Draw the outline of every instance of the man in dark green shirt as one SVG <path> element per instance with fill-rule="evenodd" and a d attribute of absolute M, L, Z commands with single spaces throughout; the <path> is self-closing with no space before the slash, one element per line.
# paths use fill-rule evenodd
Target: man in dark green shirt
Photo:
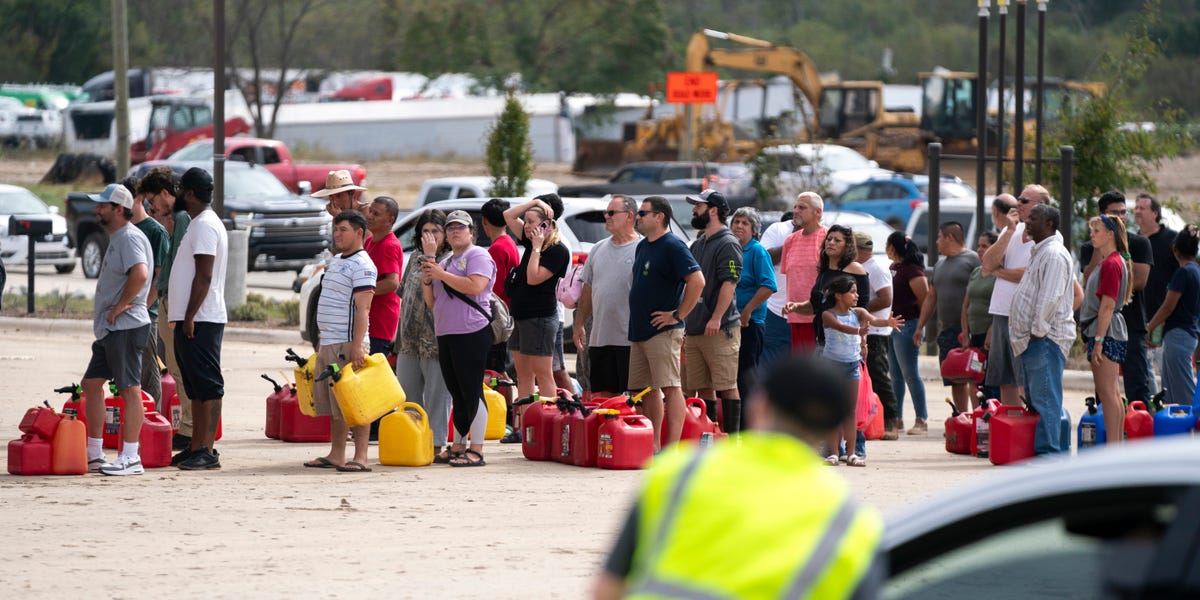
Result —
<path fill-rule="evenodd" d="M 147 300 L 148 311 L 152 323 L 157 320 L 158 298 L 155 286 L 162 265 L 165 260 L 169 246 L 169 235 L 164 227 L 149 216 L 145 207 L 145 198 L 138 187 L 136 178 L 130 176 L 123 183 L 134 198 L 131 223 L 141 231 L 149 240 L 153 254 L 153 262 L 150 274 L 151 283 Z M 152 397 L 157 405 L 161 406 L 161 374 L 158 364 L 158 336 L 150 334 L 142 358 L 141 386 L 143 390 Z"/>

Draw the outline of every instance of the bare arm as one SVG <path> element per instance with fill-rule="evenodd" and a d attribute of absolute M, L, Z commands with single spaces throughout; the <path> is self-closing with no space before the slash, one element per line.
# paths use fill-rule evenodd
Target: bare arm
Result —
<path fill-rule="evenodd" d="M 573 335 L 575 344 L 577 348 L 582 348 L 586 346 L 587 335 L 586 324 L 592 313 L 592 288 L 589 283 L 583 284 L 581 293 L 575 309 Z"/>
<path fill-rule="evenodd" d="M 147 299 L 147 307 L 155 303 L 159 296 L 157 289 L 157 284 L 159 276 L 161 272 L 161 266 L 156 265 L 153 272 L 153 277 L 152 277 Z"/>
<path fill-rule="evenodd" d="M 770 288 L 764 286 L 757 289 L 754 296 L 750 299 L 740 312 L 740 320 L 742 328 L 748 326 L 750 322 L 751 314 L 774 293 Z"/>
<path fill-rule="evenodd" d="M 871 312 L 875 312 L 891 306 L 892 302 L 892 290 L 890 286 L 876 291 L 877 297 L 868 303 L 867 310 Z"/>
<path fill-rule="evenodd" d="M 108 308 L 108 321 L 110 324 L 115 323 L 116 317 L 130 308 L 137 295 L 145 284 L 148 278 L 148 269 L 146 263 L 137 263 L 127 271 L 127 278 L 117 305 Z"/>
<path fill-rule="evenodd" d="M 553 210 L 542 200 L 532 199 L 509 208 L 503 213 L 507 226 L 514 234 L 518 240 L 524 239 L 524 223 L 522 217 L 529 209 L 536 206 L 541 208 L 554 219 Z"/>
<path fill-rule="evenodd" d="M 685 287 L 682 300 L 678 308 L 678 313 L 681 319 L 691 312 L 698 302 L 705 283 L 705 279 L 702 273 L 698 269 L 689 274 L 685 279 Z"/>
<path fill-rule="evenodd" d="M 1108 296 L 1102 296 L 1096 321 L 1096 338 L 1102 338 L 1107 331 L 1113 317 L 1115 310 L 1115 298 Z M 1099 360 L 1102 355 L 1102 344 L 1098 343 L 1093 346 L 1091 354 L 1089 358 L 1092 362 Z"/>
<path fill-rule="evenodd" d="M 1014 283 L 1019 283 L 1027 268 L 1021 267 L 1023 268 L 999 268 L 992 272 L 999 278 Z"/>
<path fill-rule="evenodd" d="M 854 309 L 856 311 L 860 321 L 864 322 L 876 327 L 887 327 L 896 328 L 904 324 L 904 319 L 893 316 L 886 318 L 872 316 L 866 309 L 859 307 Z"/>
<path fill-rule="evenodd" d="M 1177 291 L 1168 290 L 1163 303 L 1147 325 L 1148 332 L 1151 332 L 1158 327 L 1164 324 L 1166 319 L 1175 309 L 1181 297 L 1181 293 Z"/>
<path fill-rule="evenodd" d="M 924 330 L 935 310 L 937 301 L 937 292 L 936 287 L 927 285 L 927 292 L 924 302 L 921 303 L 921 307 L 919 312 L 917 329 L 913 337 L 918 339 L 917 344 L 920 345 Z"/>
<path fill-rule="evenodd" d="M 1150 265 L 1142 263 L 1132 263 L 1132 281 L 1131 281 L 1134 291 L 1140 291 L 1144 289 L 1151 269 Z"/>
<path fill-rule="evenodd" d="M 1084 289 L 1078 281 L 1073 281 L 1073 311 L 1078 311 L 1084 299 Z"/>
<path fill-rule="evenodd" d="M 706 325 L 704 335 L 709 336 L 715 335 L 721 329 L 722 318 L 732 303 L 734 298 L 735 284 L 734 282 L 727 281 L 722 283 L 718 293 L 718 297 L 713 310 L 712 315 L 709 321 Z"/>
<path fill-rule="evenodd" d="M 767 251 L 773 265 L 778 265 L 782 256 L 783 246 L 778 247 L 769 249 Z"/>
<path fill-rule="evenodd" d="M 399 273 L 388 273 L 382 275 L 377 279 L 375 291 L 375 295 L 382 295 L 392 293 L 394 293 L 399 286 Z"/>
<path fill-rule="evenodd" d="M 982 258 L 982 274 L 985 276 L 991 275 L 1002 266 L 1004 255 L 1012 237 L 1016 224 L 1019 220 L 1017 209 L 1013 208 L 1007 215 L 1008 221 L 1008 225 L 998 238 L 996 243 L 991 246 Z"/>
<path fill-rule="evenodd" d="M 540 264 L 541 256 L 540 241 L 539 241 L 531 251 L 531 255 L 527 265 L 526 281 L 531 286 L 543 283 L 553 277 L 554 273 Z"/>

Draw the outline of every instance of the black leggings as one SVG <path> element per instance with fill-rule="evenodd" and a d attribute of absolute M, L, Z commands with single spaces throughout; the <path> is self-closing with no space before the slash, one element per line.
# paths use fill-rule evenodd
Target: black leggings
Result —
<path fill-rule="evenodd" d="M 444 380 L 452 400 L 454 426 L 456 431 L 464 435 L 469 431 L 480 406 L 483 402 L 482 393 L 483 376 L 487 359 L 493 340 L 490 324 L 473 333 L 438 336 L 438 358 Z M 482 438 L 474 441 L 474 443 L 483 443 Z"/>

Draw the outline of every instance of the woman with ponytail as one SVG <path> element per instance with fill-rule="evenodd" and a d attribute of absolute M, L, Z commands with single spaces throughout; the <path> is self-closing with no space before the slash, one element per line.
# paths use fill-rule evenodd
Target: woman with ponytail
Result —
<path fill-rule="evenodd" d="M 928 292 L 928 281 L 924 267 L 924 258 L 915 243 L 901 232 L 894 232 L 887 238 L 886 249 L 888 258 L 892 260 L 893 284 L 893 297 L 892 314 L 901 318 L 906 322 L 899 330 L 890 336 L 890 373 L 896 398 L 896 430 L 903 430 L 903 405 L 906 386 L 912 397 L 916 418 L 913 426 L 907 431 L 907 435 L 921 435 L 927 433 L 927 411 L 925 389 L 918 368 L 919 347 L 914 337 L 917 331 L 920 309 Z"/>
<path fill-rule="evenodd" d="M 1128 333 L 1121 310 L 1132 298 L 1131 275 L 1132 271 L 1125 228 L 1122 219 L 1101 215 L 1090 219 L 1088 223 L 1090 238 L 1098 256 L 1102 257 L 1098 268 L 1092 270 L 1086 283 L 1083 303 L 1080 309 L 1079 319 L 1093 376 L 1096 396 L 1102 404 L 1107 431 L 1123 432 L 1125 407 L 1120 397 L 1119 378 L 1119 367 L 1126 359 Z M 1123 437 L 1117 434 L 1111 440 L 1119 442 Z"/>
<path fill-rule="evenodd" d="M 1148 324 L 1148 331 L 1152 332 L 1160 326 L 1165 326 L 1161 339 L 1156 339 L 1148 332 L 1147 337 L 1151 346 L 1163 346 L 1163 370 L 1162 381 L 1168 404 L 1193 404 L 1196 378 L 1192 368 L 1192 360 L 1200 330 L 1200 266 L 1196 262 L 1200 241 L 1200 233 L 1195 225 L 1188 225 L 1176 235 L 1172 249 L 1173 256 L 1180 266 L 1170 279 L 1163 304 Z"/>

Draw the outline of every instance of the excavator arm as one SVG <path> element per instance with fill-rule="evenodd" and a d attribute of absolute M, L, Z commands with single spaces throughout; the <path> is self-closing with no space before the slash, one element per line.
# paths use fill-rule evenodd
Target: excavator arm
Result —
<path fill-rule="evenodd" d="M 797 49 L 777 46 L 770 42 L 736 34 L 704 29 L 692 35 L 687 48 L 686 67 L 688 72 L 699 72 L 721 67 L 759 72 L 780 74 L 788 77 L 814 108 L 819 106 L 822 89 L 821 78 L 814 64 L 805 53 Z M 713 49 L 707 41 L 710 37 L 749 46 L 744 49 Z"/>

